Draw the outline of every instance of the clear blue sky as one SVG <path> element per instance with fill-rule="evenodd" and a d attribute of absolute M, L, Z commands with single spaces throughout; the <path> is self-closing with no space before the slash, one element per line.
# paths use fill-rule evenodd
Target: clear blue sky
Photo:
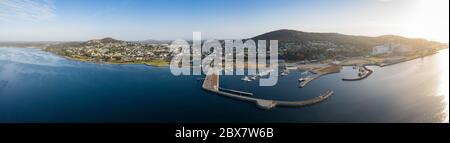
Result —
<path fill-rule="evenodd" d="M 186 0 L 37 0 L 33 1 L 25 0 L 0 0 L 0 41 L 17 40 L 47 41 L 52 40 L 83 40 L 96 39 L 104 37 L 112 37 L 125 40 L 166 39 L 191 39 L 192 32 L 197 31 L 202 32 L 204 38 L 246 38 L 274 30 L 283 29 L 291 29 L 314 32 L 335 32 L 347 34 L 374 36 L 388 34 L 395 34 L 410 37 L 417 37 L 448 42 L 448 0 L 194 0 L 190 1 Z"/>

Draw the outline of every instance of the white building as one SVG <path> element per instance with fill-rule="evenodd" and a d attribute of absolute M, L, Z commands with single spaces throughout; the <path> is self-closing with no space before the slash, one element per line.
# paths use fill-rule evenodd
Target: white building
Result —
<path fill-rule="evenodd" d="M 391 46 L 393 45 L 389 43 L 385 43 L 384 45 L 377 46 L 373 48 L 372 55 L 388 54 L 392 53 L 394 50 L 393 46 Z"/>

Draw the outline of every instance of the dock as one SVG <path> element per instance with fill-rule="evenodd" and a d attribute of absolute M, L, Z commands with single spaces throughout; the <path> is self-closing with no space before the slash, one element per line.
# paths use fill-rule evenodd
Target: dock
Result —
<path fill-rule="evenodd" d="M 219 86 L 219 82 L 220 80 L 218 72 L 212 71 L 214 73 L 207 74 L 207 75 L 203 83 L 202 88 L 207 91 L 220 95 L 234 99 L 238 100 L 243 101 L 254 103 L 260 108 L 268 110 L 278 106 L 283 107 L 303 107 L 308 106 L 322 102 L 331 97 L 334 93 L 333 91 L 328 91 L 321 95 L 315 98 L 307 100 L 299 101 L 287 101 L 273 100 L 257 98 L 252 97 L 248 96 L 238 95 L 240 94 L 249 95 L 253 95 L 253 93 L 244 92 L 230 89 L 222 90 L 225 88 L 220 88 Z"/>

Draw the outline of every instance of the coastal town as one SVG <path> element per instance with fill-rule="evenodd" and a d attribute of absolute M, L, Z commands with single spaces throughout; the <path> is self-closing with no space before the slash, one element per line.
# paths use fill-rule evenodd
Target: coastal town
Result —
<path fill-rule="evenodd" d="M 359 72 L 355 77 L 349 78 L 343 78 L 344 81 L 353 81 L 365 79 L 374 72 L 365 66 L 373 65 L 382 67 L 415 59 L 436 53 L 439 50 L 448 47 L 444 44 L 419 40 L 419 42 L 428 44 L 425 47 L 409 46 L 409 43 L 419 43 L 415 40 L 403 39 L 396 42 L 392 42 L 396 40 L 388 40 L 372 47 L 364 48 L 363 54 L 357 52 L 353 54 L 347 54 L 352 52 L 353 48 L 347 48 L 343 46 L 345 44 L 338 44 L 331 42 L 314 42 L 308 41 L 303 45 L 298 43 L 285 41 L 280 43 L 279 56 L 286 59 L 278 59 L 281 66 L 280 76 L 285 76 L 289 74 L 290 70 L 297 70 L 311 74 L 299 78 L 299 87 L 303 88 L 310 82 L 322 76 L 335 73 L 339 73 L 344 66 L 351 66 Z M 104 38 L 102 39 L 92 40 L 84 42 L 67 42 L 55 44 L 54 43 L 46 45 L 44 50 L 71 59 L 80 61 L 104 63 L 117 64 L 143 64 L 153 66 L 168 66 L 171 59 L 174 53 L 170 53 L 169 44 L 156 41 L 151 43 L 122 41 L 111 38 Z M 251 75 L 245 76 L 241 79 L 246 82 L 250 82 L 258 78 L 269 74 L 269 72 L 259 72 L 255 75 Z M 311 49 L 294 58 L 289 58 L 289 50 L 296 49 L 302 51 L 306 48 Z M 225 53 L 224 58 L 230 58 L 234 55 L 244 57 L 255 54 L 250 54 L 251 50 L 246 53 L 239 53 L 235 52 L 229 53 Z M 257 65 L 247 64 L 241 65 L 233 65 L 237 68 L 245 68 L 254 67 L 262 63 L 254 63 Z M 233 66 L 227 66 L 223 69 L 227 72 L 232 71 Z M 195 55 L 204 57 L 212 52 L 198 52 L 202 55 Z M 317 53 L 312 51 L 325 48 L 322 52 Z M 315 56 L 301 56 L 303 55 L 317 55 Z"/>
<path fill-rule="evenodd" d="M 110 38 L 106 38 L 98 40 L 91 40 L 86 42 L 80 43 L 66 43 L 58 44 L 47 46 L 44 50 L 55 53 L 57 54 L 71 59 L 83 61 L 104 63 L 119 64 L 145 64 L 155 66 L 167 66 L 170 59 L 169 49 L 167 44 L 151 44 L 136 42 L 129 42 L 121 41 Z"/>

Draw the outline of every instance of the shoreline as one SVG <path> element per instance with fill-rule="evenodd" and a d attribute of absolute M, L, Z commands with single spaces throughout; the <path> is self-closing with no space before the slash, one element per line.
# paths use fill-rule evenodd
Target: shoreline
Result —
<path fill-rule="evenodd" d="M 373 61 L 373 59 L 360 59 L 354 58 L 346 61 L 345 59 L 343 63 L 336 65 L 341 67 L 346 66 L 354 66 L 360 64 L 360 65 L 369 66 L 375 66 L 384 67 L 402 63 L 405 62 L 434 55 L 438 53 L 443 50 L 448 49 L 448 48 L 438 50 L 421 55 L 417 55 L 408 57 L 403 58 L 405 59 L 396 60 L 389 62 L 381 62 Z M 61 55 L 57 53 L 50 51 L 44 49 L 46 48 L 32 47 L 26 47 L 28 48 L 32 48 L 39 49 L 46 52 L 62 57 L 69 60 L 82 62 L 102 64 L 133 65 L 142 65 L 154 67 L 158 67 L 162 68 L 170 66 L 170 62 L 162 61 L 156 61 L 157 64 L 151 62 L 101 62 L 90 59 L 77 58 Z M 294 62 L 288 62 L 284 64 L 296 65 L 295 66 L 298 70 L 305 71 L 313 71 L 314 73 L 314 70 L 306 68 L 302 68 L 301 66 L 309 66 L 314 64 L 298 64 Z M 245 65 L 235 65 L 233 66 L 237 69 L 253 67 L 257 66 L 259 64 L 253 65 L 243 64 Z M 320 76 L 322 76 L 328 74 L 337 73 L 341 72 L 340 71 L 338 72 L 332 72 L 326 73 Z M 1 48 L 18 48 L 16 47 L 0 47 Z M 352 60 L 361 60 L 358 62 L 350 61 Z M 319 68 L 324 68 L 324 66 L 319 66 Z M 329 66 L 331 64 L 322 64 L 324 65 L 328 65 Z M 194 66 L 190 68 L 196 68 L 196 66 Z M 345 62 L 350 62 L 351 63 L 347 63 Z"/>

